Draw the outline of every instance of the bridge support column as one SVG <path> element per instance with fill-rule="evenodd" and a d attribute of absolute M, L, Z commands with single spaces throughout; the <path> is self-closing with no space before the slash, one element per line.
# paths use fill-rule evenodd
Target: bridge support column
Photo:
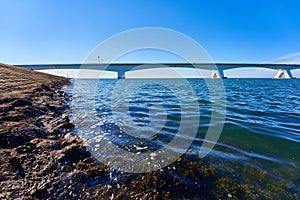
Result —
<path fill-rule="evenodd" d="M 228 78 L 224 76 L 224 73 L 222 69 L 217 69 L 219 70 L 212 70 L 211 73 L 210 78 L 214 79 L 219 78 L 225 79 Z"/>
<path fill-rule="evenodd" d="M 291 73 L 290 69 L 279 69 L 277 73 L 274 78 L 275 79 L 294 79 L 297 77 L 293 77 L 292 73 Z"/>
<path fill-rule="evenodd" d="M 118 71 L 118 79 L 125 79 L 125 71 Z"/>

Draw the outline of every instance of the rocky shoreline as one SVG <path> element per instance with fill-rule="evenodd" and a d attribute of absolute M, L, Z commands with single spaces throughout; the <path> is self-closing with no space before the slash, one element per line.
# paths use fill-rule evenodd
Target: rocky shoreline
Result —
<path fill-rule="evenodd" d="M 81 198 L 88 175 L 85 171 L 93 169 L 96 161 L 92 159 L 80 140 L 70 137 L 68 133 L 74 126 L 68 117 L 68 97 L 62 87 L 64 85 L 71 84 L 68 79 L 47 74 L 26 70 L 7 65 L 0 64 L 0 145 L 0 199 L 61 199 L 70 198 L 74 199 Z M 99 169 L 98 165 L 98 172 L 107 173 L 106 167 Z M 78 162 L 80 162 L 81 170 L 78 170 Z"/>

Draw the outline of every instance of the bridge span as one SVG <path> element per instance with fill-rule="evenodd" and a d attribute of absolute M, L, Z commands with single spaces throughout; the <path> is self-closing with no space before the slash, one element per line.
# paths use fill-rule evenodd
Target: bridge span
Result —
<path fill-rule="evenodd" d="M 164 63 L 160 64 L 152 63 L 114 63 L 110 64 L 106 63 L 90 63 L 88 64 L 37 64 L 15 65 L 15 66 L 32 70 L 38 70 L 61 69 L 80 69 L 99 70 L 112 71 L 118 73 L 118 78 L 125 78 L 125 73 L 129 71 L 147 69 L 171 67 L 174 68 L 196 68 L 201 69 L 210 70 L 211 72 L 210 78 L 221 78 L 225 79 L 224 72 L 226 70 L 237 68 L 265 68 L 274 69 L 278 71 L 274 78 L 279 79 L 292 79 L 294 78 L 290 70 L 298 69 L 300 68 L 300 64 L 268 64 L 270 63 L 262 64 L 236 63 Z"/>

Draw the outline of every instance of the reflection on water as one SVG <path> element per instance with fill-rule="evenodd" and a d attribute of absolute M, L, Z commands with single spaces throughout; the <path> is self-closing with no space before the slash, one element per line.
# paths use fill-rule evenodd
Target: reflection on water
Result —
<path fill-rule="evenodd" d="M 221 137 L 214 148 L 206 158 L 200 160 L 197 156 L 206 133 L 209 126 L 214 126 L 210 121 L 212 111 L 209 91 L 203 79 L 188 79 L 195 92 L 199 106 L 200 118 L 197 135 L 188 149 L 173 148 L 173 152 L 184 153 L 177 161 L 159 171 L 138 175 L 127 174 L 119 177 L 120 183 L 127 184 L 134 191 L 151 188 L 155 188 L 166 196 L 190 196 L 192 191 L 192 197 L 209 197 L 220 198 L 239 197 L 256 198 L 272 196 L 283 198 L 299 197 L 300 173 L 300 84 L 299 80 L 243 79 L 230 79 L 224 80 L 227 100 L 227 113 Z M 101 153 L 101 140 L 108 141 L 120 149 L 137 154 L 151 153 L 162 148 L 173 140 L 183 120 L 194 126 L 198 114 L 191 111 L 186 115 L 182 115 L 182 106 L 189 107 L 188 101 L 183 101 L 187 105 L 182 105 L 180 98 L 189 99 L 191 95 L 185 87 L 182 79 L 159 79 L 147 80 L 147 84 L 134 91 L 132 95 L 113 100 L 114 89 L 118 81 L 125 86 L 122 92 L 126 93 L 126 86 L 140 84 L 145 80 L 132 79 L 114 80 L 101 80 L 77 79 L 84 88 L 80 96 L 74 95 L 72 104 L 77 108 L 73 114 L 77 124 L 77 133 L 87 140 L 97 138 L 99 143 L 96 147 Z M 125 115 L 119 123 L 112 111 L 117 107 L 129 103 L 129 113 L 116 113 L 120 116 Z M 180 92 L 177 96 L 167 87 L 163 87 L 160 83 L 176 86 Z M 129 134 L 132 123 L 139 129 L 139 135 Z M 95 94 L 91 86 L 97 84 L 98 88 Z M 93 108 L 86 108 L 87 102 L 92 102 Z M 160 116 L 165 116 L 163 123 Z M 182 191 L 176 187 L 183 187 Z M 157 177 L 153 183 L 153 177 Z M 149 134 L 157 130 L 154 134 Z"/>

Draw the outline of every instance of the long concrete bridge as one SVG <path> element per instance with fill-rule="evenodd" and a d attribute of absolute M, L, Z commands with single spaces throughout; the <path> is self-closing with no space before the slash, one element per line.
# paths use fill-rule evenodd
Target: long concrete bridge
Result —
<path fill-rule="evenodd" d="M 298 69 L 300 68 L 300 64 L 258 64 L 236 63 L 165 63 L 161 64 L 149 63 L 115 63 L 111 64 L 101 63 L 102 64 L 94 63 L 90 63 L 88 64 L 39 64 L 17 65 L 14 66 L 25 68 L 31 70 L 38 70 L 61 69 L 78 69 L 101 70 L 112 71 L 118 73 L 118 78 L 125 78 L 125 73 L 129 71 L 146 69 L 161 68 L 165 67 L 180 68 L 196 68 L 201 69 L 210 70 L 211 72 L 210 78 L 228 78 L 224 76 L 224 71 L 227 70 L 237 68 L 267 68 L 277 70 L 278 72 L 274 78 L 282 79 L 290 79 L 294 78 L 290 70 Z"/>

